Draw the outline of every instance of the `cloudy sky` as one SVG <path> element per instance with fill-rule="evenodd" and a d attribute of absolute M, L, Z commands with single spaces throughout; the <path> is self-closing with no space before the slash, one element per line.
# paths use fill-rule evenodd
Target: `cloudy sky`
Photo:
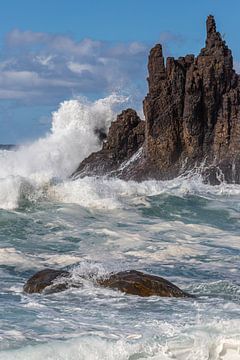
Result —
<path fill-rule="evenodd" d="M 157 42 L 163 43 L 166 55 L 179 56 L 189 52 L 197 54 L 204 45 L 206 16 L 211 13 L 215 15 L 219 29 L 233 52 L 235 60 L 235 67 L 240 73 L 240 25 L 239 21 L 240 7 L 240 0 L 204 0 L 196 2 L 192 0 L 118 0 L 9 0 L 1 2 L 0 15 L 0 143 L 21 143 L 42 136 L 50 127 L 51 112 L 57 109 L 61 101 L 81 96 L 94 99 L 116 92 L 131 96 L 133 105 L 139 108 L 146 91 L 146 66 L 149 49 Z"/>

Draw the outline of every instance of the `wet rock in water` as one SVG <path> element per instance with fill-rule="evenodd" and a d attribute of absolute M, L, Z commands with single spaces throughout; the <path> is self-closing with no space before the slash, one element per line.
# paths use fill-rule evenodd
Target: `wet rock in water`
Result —
<path fill-rule="evenodd" d="M 64 278 L 69 278 L 71 274 L 67 271 L 61 270 L 48 269 L 47 269 L 40 271 L 33 275 L 27 282 L 24 286 L 23 290 L 28 293 L 39 293 L 43 292 L 47 287 L 49 291 L 50 292 L 57 292 L 65 290 L 69 287 L 68 284 L 67 280 Z M 61 282 L 57 283 L 56 281 L 61 278 Z"/>
<path fill-rule="evenodd" d="M 95 280 L 96 285 L 121 291 L 127 294 L 137 295 L 143 297 L 153 296 L 170 297 L 193 297 L 193 296 L 183 291 L 170 282 L 160 277 L 143 273 L 135 270 L 129 270 L 111 274 L 106 278 L 100 278 Z M 70 278 L 70 273 L 67 271 L 48 269 L 46 269 L 38 272 L 28 280 L 24 287 L 24 291 L 28 293 L 39 293 L 43 292 L 51 293 L 65 290 L 73 286 L 78 287 L 82 286 L 81 280 L 78 284 L 71 285 Z"/>
<path fill-rule="evenodd" d="M 115 274 L 111 274 L 108 278 L 97 281 L 99 285 L 110 288 L 119 290 L 125 293 L 145 297 L 151 296 L 172 297 L 191 297 L 191 295 L 183 291 L 179 288 L 170 282 L 158 276 L 143 273 L 139 271 L 133 270 L 125 271 L 119 272 Z"/>
<path fill-rule="evenodd" d="M 134 154 L 140 149 L 144 141 L 144 132 L 145 122 L 140 119 L 135 110 L 129 108 L 117 116 L 117 120 L 111 124 L 108 135 L 100 151 L 93 153 L 81 163 L 73 175 L 73 178 L 91 175 L 104 175 L 108 173 L 121 175 L 122 173 L 121 166 L 129 161 Z"/>
<path fill-rule="evenodd" d="M 151 49 L 148 64 L 149 75 L 148 80 L 149 91 L 143 102 L 143 108 L 146 121 L 140 121 L 132 109 L 127 110 L 117 117 L 117 121 L 112 123 L 106 141 L 101 150 L 91 155 L 80 164 L 73 176 L 80 177 L 87 175 L 100 175 L 117 176 L 127 180 L 131 179 L 139 181 L 150 179 L 158 179 L 163 180 L 170 179 L 198 168 L 198 172 L 203 176 L 206 181 L 214 185 L 224 180 L 229 183 L 240 183 L 240 76 L 234 71 L 232 53 L 217 30 L 214 17 L 210 15 L 207 19 L 206 26 L 207 33 L 205 46 L 200 52 L 198 56 L 188 55 L 176 59 L 170 56 L 165 60 L 163 54 L 162 47 L 159 43 Z"/>

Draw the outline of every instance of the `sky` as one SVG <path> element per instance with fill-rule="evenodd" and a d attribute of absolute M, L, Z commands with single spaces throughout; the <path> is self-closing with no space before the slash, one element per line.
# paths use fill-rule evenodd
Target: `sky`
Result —
<path fill-rule="evenodd" d="M 43 135 L 51 128 L 51 113 L 56 110 L 62 101 L 84 96 L 91 100 L 103 97 L 115 92 L 131 96 L 131 104 L 139 109 L 147 90 L 147 59 L 150 48 L 156 43 L 162 43 L 166 56 L 183 56 L 188 53 L 198 54 L 205 41 L 205 18 L 210 14 L 215 16 L 217 27 L 233 52 L 235 69 L 240 73 L 240 0 L 204 0 L 200 1 L 188 0 L 71 0 L 1 0 L 0 6 L 0 144 L 18 144 L 31 141 Z"/>

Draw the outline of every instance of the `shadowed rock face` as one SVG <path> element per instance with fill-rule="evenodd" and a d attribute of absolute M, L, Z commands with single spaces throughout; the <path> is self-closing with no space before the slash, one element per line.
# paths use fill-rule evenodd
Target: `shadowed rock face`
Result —
<path fill-rule="evenodd" d="M 142 145 L 144 141 L 144 121 L 141 120 L 133 109 L 127 109 L 117 116 L 117 120 L 111 124 L 107 138 L 103 145 L 102 150 L 92 154 L 81 163 L 76 171 L 73 175 L 73 177 L 93 175 L 105 175 L 108 173 L 116 174 L 121 172 L 119 169 L 123 163 L 128 161 L 139 149 Z"/>
<path fill-rule="evenodd" d="M 165 60 L 162 51 L 162 46 L 158 43 L 150 52 L 148 66 L 149 75 L 148 79 L 149 91 L 143 102 L 143 107 L 146 121 L 141 123 L 140 118 L 137 125 L 128 124 L 129 116 L 123 112 L 112 125 L 102 150 L 92 155 L 81 163 L 75 175 L 79 176 L 90 175 L 116 175 L 125 179 L 143 180 L 152 178 L 159 179 L 170 179 L 189 171 L 201 165 L 201 172 L 205 179 L 211 183 L 216 184 L 223 179 L 230 183 L 240 183 L 240 76 L 234 71 L 232 53 L 217 30 L 214 18 L 210 15 L 207 19 L 206 27 L 207 31 L 206 44 L 197 57 L 190 55 L 176 59 L 170 57 Z M 141 146 L 143 150 L 132 161 L 126 163 Z"/>
<path fill-rule="evenodd" d="M 58 270 L 49 269 L 45 269 L 45 270 L 40 271 L 33 275 L 27 282 L 24 286 L 24 291 L 28 293 L 40 293 L 47 288 L 47 287 L 52 286 L 52 292 L 56 292 L 64 290 L 67 288 L 67 281 L 62 282 L 59 284 L 53 282 L 60 278 L 66 278 L 70 277 L 70 273 L 68 271 Z"/>
<path fill-rule="evenodd" d="M 157 45 L 151 50 L 149 58 L 149 92 L 144 101 L 144 111 L 146 119 L 146 150 L 147 162 L 152 163 L 159 173 L 160 177 L 171 178 L 181 173 L 184 169 L 189 170 L 205 161 L 205 166 L 211 168 L 203 171 L 206 178 L 210 171 L 212 184 L 217 182 L 216 176 L 217 166 L 221 169 L 227 181 L 231 182 L 235 180 L 239 183 L 240 117 L 240 81 L 233 68 L 233 61 L 231 52 L 217 31 L 214 18 L 210 15 L 207 20 L 207 34 L 206 45 L 201 51 L 198 57 L 191 55 L 178 59 L 168 58 L 165 65 L 161 46 Z M 238 169 L 238 173 L 233 174 L 232 169 L 236 165 Z"/>
<path fill-rule="evenodd" d="M 100 278 L 95 281 L 97 285 L 104 287 L 118 290 L 130 294 L 145 297 L 155 295 L 165 297 L 192 297 L 191 295 L 183 291 L 170 282 L 160 277 L 146 274 L 133 270 L 125 271 L 114 274 L 110 274 L 108 278 Z M 43 293 L 41 292 L 50 293 L 57 292 L 65 290 L 71 287 L 81 287 L 82 283 L 71 285 L 70 278 L 70 272 L 50 269 L 46 269 L 38 272 L 28 280 L 24 287 L 24 291 L 28 293 Z"/>

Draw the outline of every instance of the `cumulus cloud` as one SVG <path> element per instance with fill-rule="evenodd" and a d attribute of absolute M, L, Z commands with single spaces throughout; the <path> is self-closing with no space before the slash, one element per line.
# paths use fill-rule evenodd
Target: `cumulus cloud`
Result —
<path fill-rule="evenodd" d="M 103 97 L 114 91 L 131 97 L 128 105 L 141 109 L 142 100 L 146 93 L 147 60 L 150 47 L 155 44 L 148 44 L 137 41 L 129 42 L 108 42 L 86 38 L 79 41 L 68 35 L 43 32 L 23 31 L 19 29 L 14 29 L 5 36 L 0 53 L 0 121 L 1 134 L 4 142 L 4 130 L 12 136 L 8 142 L 19 142 L 19 138 L 26 138 L 26 132 L 31 132 L 32 136 L 38 136 L 40 131 L 46 130 L 50 122 L 49 115 L 53 109 L 57 107 L 61 101 L 75 97 L 84 96 L 91 98 Z M 168 42 L 180 43 L 182 39 L 171 33 L 162 33 L 159 40 L 165 45 L 165 54 L 170 54 L 166 46 Z M 23 124 L 22 120 L 24 118 L 25 130 Z"/>
<path fill-rule="evenodd" d="M 94 73 L 94 68 L 93 66 L 89 64 L 79 63 L 71 61 L 68 63 L 68 67 L 73 73 L 82 74 L 82 73 L 88 71 L 86 72 Z"/>
<path fill-rule="evenodd" d="M 66 35 L 37 32 L 15 29 L 6 35 L 0 63 L 0 99 L 9 99 L 38 104 L 54 104 L 75 94 L 83 94 L 87 96 L 102 96 L 108 92 L 139 85 L 139 78 L 142 82 L 141 86 L 145 86 L 147 51 L 148 53 L 148 45 L 139 42 L 123 43 L 109 43 L 102 41 L 96 41 L 88 38 L 78 41 Z"/>
<path fill-rule="evenodd" d="M 33 104 L 54 105 L 63 100 L 72 97 L 72 95 L 101 96 L 112 91 L 134 89 L 134 94 L 142 98 L 145 94 L 147 69 L 146 65 L 149 45 L 136 41 L 129 43 L 110 43 L 86 38 L 78 42 L 70 36 L 59 34 L 52 34 L 41 32 L 25 31 L 14 29 L 6 35 L 5 40 L 1 53 L 0 66 L 0 99 L 10 99 Z M 181 38 L 171 33 L 161 33 L 160 40 L 164 45 L 170 42 L 182 42 Z"/>

